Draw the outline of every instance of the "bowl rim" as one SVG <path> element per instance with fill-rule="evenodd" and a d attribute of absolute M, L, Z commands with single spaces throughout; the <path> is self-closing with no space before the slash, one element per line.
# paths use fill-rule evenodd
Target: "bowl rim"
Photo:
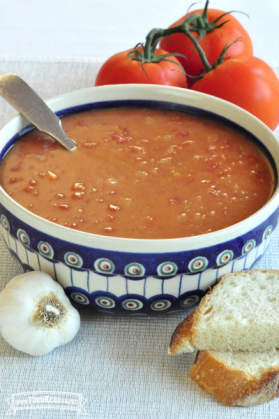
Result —
<path fill-rule="evenodd" d="M 0 187 L 0 202 L 7 208 L 14 209 L 24 216 L 24 222 L 47 234 L 76 244 L 101 247 L 105 250 L 113 250 L 129 252 L 152 253 L 163 252 L 177 252 L 209 247 L 213 245 L 223 243 L 242 235 L 251 230 L 263 222 L 277 209 L 279 201 L 279 182 L 277 178 L 277 184 L 271 197 L 265 205 L 249 217 L 231 226 L 213 232 L 195 236 L 169 239 L 141 239 L 105 236 L 72 229 L 53 223 L 30 212 L 15 201 Z M 197 108 L 197 103 L 201 102 L 199 107 L 234 122 L 239 126 L 246 129 L 257 137 L 258 141 L 264 145 L 272 155 L 278 174 L 279 172 L 279 141 L 272 131 L 256 117 L 239 107 L 221 99 L 205 94 L 187 89 L 183 89 L 169 86 L 153 85 L 123 84 L 125 85 L 112 85 L 86 88 L 58 95 L 45 101 L 54 112 L 59 112 L 72 108 L 67 103 L 80 100 L 84 104 L 113 101 L 112 97 L 120 97 L 127 96 L 126 100 L 138 100 L 145 95 L 150 97 L 142 100 L 163 101 L 174 103 L 179 103 Z M 22 115 L 18 114 L 0 130 L 0 152 L 15 135 L 30 124 Z M 94 99 L 103 94 L 103 100 Z M 91 102 L 85 101 L 85 97 L 91 97 Z M 273 148 L 277 149 L 277 154 L 271 153 Z M 10 130 L 14 132 L 12 136 L 7 134 Z M 253 132 L 250 131 L 253 126 Z"/>

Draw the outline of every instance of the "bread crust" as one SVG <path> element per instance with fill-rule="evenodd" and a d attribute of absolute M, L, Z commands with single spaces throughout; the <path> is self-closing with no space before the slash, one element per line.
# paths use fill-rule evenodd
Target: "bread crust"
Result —
<path fill-rule="evenodd" d="M 202 315 L 202 310 L 201 306 L 205 305 L 210 296 L 212 290 L 210 290 L 202 299 L 199 306 L 178 325 L 172 335 L 168 350 L 169 355 L 177 355 L 186 352 L 194 352 L 195 350 L 194 340 L 195 330 L 197 330 L 200 316 Z"/>
<path fill-rule="evenodd" d="M 204 350 L 197 353 L 194 363 L 190 371 L 190 376 L 192 380 L 196 382 L 201 389 L 214 395 L 220 401 L 224 403 L 228 406 L 242 406 L 247 407 L 264 403 L 269 401 L 279 396 L 279 366 L 266 371 L 259 377 L 251 376 L 243 371 L 226 365 L 214 356 L 214 351 Z"/>
<path fill-rule="evenodd" d="M 196 309 L 185 319 L 177 326 L 173 334 L 169 345 L 168 352 L 171 355 L 176 355 L 185 352 L 194 352 L 194 347 L 192 344 L 192 330 L 193 322 L 195 317 Z"/>

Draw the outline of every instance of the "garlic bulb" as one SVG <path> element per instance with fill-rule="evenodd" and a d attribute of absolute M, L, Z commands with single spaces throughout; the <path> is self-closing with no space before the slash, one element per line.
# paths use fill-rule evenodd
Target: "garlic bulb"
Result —
<path fill-rule="evenodd" d="M 17 276 L 10 281 L 0 295 L 0 331 L 4 339 L 12 346 L 18 350 L 36 356 L 47 354 L 55 348 L 69 342 L 74 338 L 78 331 L 80 326 L 80 317 L 78 312 L 71 304 L 62 287 L 48 275 L 42 272 L 33 271 L 28 273 L 22 274 Z"/>

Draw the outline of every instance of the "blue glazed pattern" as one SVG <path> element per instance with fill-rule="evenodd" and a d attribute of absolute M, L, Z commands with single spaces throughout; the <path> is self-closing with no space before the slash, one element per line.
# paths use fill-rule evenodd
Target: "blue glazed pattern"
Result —
<path fill-rule="evenodd" d="M 191 306 L 199 302 L 201 298 L 205 295 L 205 292 L 200 290 L 196 290 L 192 292 L 186 292 L 178 298 L 176 298 L 172 295 L 156 296 L 148 299 L 143 296 L 135 295 L 124 296 L 117 298 L 112 294 L 108 293 L 104 295 L 99 291 L 90 294 L 81 289 L 77 291 L 77 288 L 70 287 L 65 289 L 66 294 L 74 301 L 84 305 L 91 305 L 96 311 L 107 312 L 107 314 L 114 313 L 121 314 L 127 314 L 128 311 L 131 314 L 137 313 L 138 314 L 155 315 L 159 312 L 169 313 L 178 311 L 182 311 Z"/>
<path fill-rule="evenodd" d="M 78 245 L 53 237 L 41 232 L 26 224 L 10 213 L 0 204 L 1 223 L 3 228 L 13 237 L 30 250 L 34 252 L 38 252 L 43 255 L 42 249 L 48 248 L 50 252 L 44 254 L 55 263 L 60 262 L 65 263 L 74 269 L 87 270 L 103 275 L 119 275 L 137 280 L 146 277 L 153 276 L 159 278 L 169 279 L 179 274 L 193 274 L 205 269 L 215 269 L 243 256 L 245 247 L 248 243 L 253 243 L 253 248 L 258 246 L 269 237 L 276 227 L 279 213 L 279 208 L 263 223 L 251 231 L 230 241 L 213 246 L 192 251 L 159 254 L 155 253 L 128 253 L 98 249 L 93 249 Z M 202 269 L 198 268 L 202 262 Z M 251 250 L 249 244 L 247 250 Z"/>
<path fill-rule="evenodd" d="M 173 254 L 165 254 L 166 261 L 159 265 L 163 272 L 167 266 L 167 275 L 158 276 L 158 266 L 154 264 L 155 275 L 143 276 L 135 276 L 140 273 L 141 265 L 133 263 L 126 265 L 122 273 L 108 274 L 112 267 L 108 258 L 96 258 L 98 269 L 93 269 L 94 261 L 91 265 L 91 269 L 85 269 L 77 254 L 73 252 L 61 252 L 61 259 L 57 259 L 61 240 L 55 239 L 53 246 L 49 245 L 50 238 L 43 234 L 23 224 L 21 229 L 17 227 L 18 220 L 12 215 L 7 213 L 1 217 L 1 227 L 3 238 L 12 256 L 16 258 L 22 266 L 25 272 L 36 270 L 41 270 L 48 273 L 63 286 L 67 294 L 74 302 L 108 314 L 125 313 L 131 315 L 152 315 L 160 313 L 170 313 L 182 310 L 197 302 L 205 294 L 209 287 L 217 283 L 219 278 L 224 274 L 241 270 L 250 269 L 261 258 L 267 247 L 275 225 L 270 224 L 271 220 L 278 220 L 277 212 L 259 227 L 258 238 L 246 240 L 242 237 L 244 243 L 240 248 L 240 253 L 237 258 L 230 260 L 231 256 L 236 253 L 230 250 L 227 242 L 222 245 L 226 249 L 220 252 L 221 245 L 211 247 L 203 250 L 206 254 L 212 253 L 217 256 L 214 264 L 209 270 L 205 260 L 200 257 L 190 258 L 188 265 L 189 271 L 181 274 L 171 272 L 172 276 L 168 277 L 169 270 L 174 269 L 187 257 L 187 251 Z M 32 243 L 37 239 L 33 249 L 26 245 L 27 236 Z M 61 242 L 63 249 L 67 245 L 72 249 L 73 243 Z M 125 258 L 133 259 L 138 255 L 126 253 Z M 86 249 L 86 252 L 92 252 L 92 259 L 98 249 Z M 156 255 L 161 261 L 162 255 L 151 254 L 152 259 L 156 261 Z M 176 260 L 177 264 L 168 262 L 171 257 Z M 203 261 L 205 270 L 198 271 Z M 133 270 L 134 276 L 127 270 L 127 266 Z M 16 235 L 10 234 L 13 230 L 20 233 Z M 83 249 L 79 249 L 80 254 L 84 255 Z M 197 270 L 192 269 L 196 263 Z M 148 255 L 140 255 L 147 259 Z M 56 257 L 51 258 L 52 252 Z M 236 242 L 241 239 L 237 237 Z"/>

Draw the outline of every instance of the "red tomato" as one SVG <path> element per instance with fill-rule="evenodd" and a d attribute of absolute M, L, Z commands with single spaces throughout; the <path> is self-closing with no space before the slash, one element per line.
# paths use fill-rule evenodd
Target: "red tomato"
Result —
<path fill-rule="evenodd" d="M 271 129 L 274 130 L 279 122 L 279 81 L 276 75 L 269 65 L 260 59 L 252 56 L 243 56 L 241 57 L 231 58 L 207 73 L 204 77 L 193 84 L 192 89 L 193 90 L 209 94 L 221 98 L 241 107 L 252 114 L 257 117 Z"/>
<path fill-rule="evenodd" d="M 204 52 L 210 65 L 220 56 L 221 52 L 226 45 L 227 44 L 241 37 L 241 40 L 230 46 L 226 54 L 226 57 L 234 57 L 242 55 L 253 55 L 253 49 L 252 42 L 248 34 L 238 20 L 231 15 L 227 15 L 220 19 L 219 24 L 228 20 L 230 20 L 220 28 L 218 28 L 206 34 L 200 41 L 200 45 Z M 183 57 L 178 57 L 187 74 L 194 76 L 198 76 L 204 67 L 197 51 L 188 37 L 182 33 L 178 33 L 166 38 L 163 38 L 160 42 L 160 47 L 171 53 L 179 53 L 187 57 L 187 62 Z M 208 9 L 207 13 L 208 21 L 212 22 L 226 12 L 213 9 Z M 170 26 L 173 27 L 181 24 L 186 19 L 186 15 Z M 202 16 L 203 10 L 199 9 L 188 13 L 188 17 L 196 13 L 200 13 Z M 197 41 L 199 37 L 198 32 L 191 32 Z"/>
<path fill-rule="evenodd" d="M 107 60 L 102 66 L 97 75 L 95 85 L 98 86 L 102 85 L 138 83 L 143 84 L 156 84 L 187 88 L 187 82 L 186 77 L 182 72 L 179 61 L 174 57 L 166 57 L 173 62 L 164 60 L 153 63 L 145 63 L 143 69 L 141 61 L 130 59 L 127 54 L 133 50 L 128 50 L 114 55 Z M 156 50 L 156 55 L 168 54 L 167 52 L 159 49 Z"/>

